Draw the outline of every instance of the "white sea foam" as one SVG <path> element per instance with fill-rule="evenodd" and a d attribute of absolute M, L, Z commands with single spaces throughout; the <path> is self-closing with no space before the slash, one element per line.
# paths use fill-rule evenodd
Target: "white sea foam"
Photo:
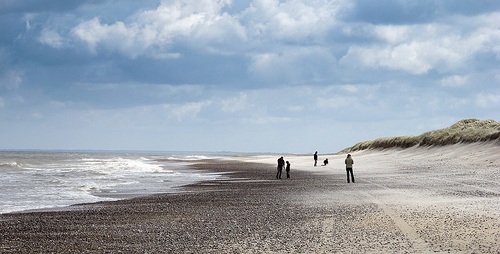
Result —
<path fill-rule="evenodd" d="M 174 155 L 155 153 L 111 153 L 83 152 L 79 153 L 71 152 L 26 152 L 0 152 L 0 213 L 5 213 L 26 210 L 67 206 L 73 204 L 103 201 L 164 192 L 173 192 L 176 187 L 200 181 L 218 178 L 218 175 L 197 172 L 188 170 L 186 166 L 188 162 L 209 158 L 209 156 L 184 154 Z"/>

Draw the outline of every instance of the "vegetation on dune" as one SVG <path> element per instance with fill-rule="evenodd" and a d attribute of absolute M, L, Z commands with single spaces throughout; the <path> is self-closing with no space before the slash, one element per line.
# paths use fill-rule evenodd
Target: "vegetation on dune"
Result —
<path fill-rule="evenodd" d="M 383 138 L 361 142 L 354 145 L 341 151 L 343 153 L 369 149 L 405 148 L 416 146 L 442 146 L 463 143 L 469 143 L 485 141 L 496 141 L 500 142 L 500 123 L 492 120 L 464 119 L 447 128 L 430 131 L 418 136 L 403 136 Z"/>

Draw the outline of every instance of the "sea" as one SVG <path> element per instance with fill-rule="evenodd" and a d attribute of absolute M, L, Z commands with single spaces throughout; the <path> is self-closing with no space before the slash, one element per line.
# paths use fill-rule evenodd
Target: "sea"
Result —
<path fill-rule="evenodd" d="M 211 153 L 162 152 L 83 151 L 0 151 L 0 214 L 16 212 L 65 207 L 76 204 L 118 200 L 161 193 L 170 193 L 182 191 L 182 186 L 203 181 L 221 179 L 225 175 L 189 169 L 189 165 L 205 159 L 224 159 L 226 155 Z"/>

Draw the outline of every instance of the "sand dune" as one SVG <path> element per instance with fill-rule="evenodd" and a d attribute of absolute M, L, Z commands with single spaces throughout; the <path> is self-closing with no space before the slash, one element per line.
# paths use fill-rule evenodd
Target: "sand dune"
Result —
<path fill-rule="evenodd" d="M 500 123 L 492 120 L 464 119 L 447 128 L 427 132 L 418 136 L 405 136 L 382 138 L 358 143 L 353 146 L 343 150 L 343 153 L 361 150 L 372 149 L 403 148 L 407 148 L 415 146 L 443 146 L 464 143 L 471 143 L 487 141 L 492 141 L 497 142 L 500 146 Z"/>

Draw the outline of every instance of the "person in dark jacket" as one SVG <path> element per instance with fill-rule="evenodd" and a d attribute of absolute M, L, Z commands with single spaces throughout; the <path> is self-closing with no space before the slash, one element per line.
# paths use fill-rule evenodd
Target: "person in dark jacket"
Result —
<path fill-rule="evenodd" d="M 280 157 L 277 162 L 278 162 L 277 171 L 276 179 L 281 179 L 282 172 L 285 162 L 283 158 L 284 157 Z"/>
<path fill-rule="evenodd" d="M 314 166 L 317 166 L 318 154 L 318 152 L 316 151 L 313 157 L 314 157 Z"/>
<path fill-rule="evenodd" d="M 328 165 L 329 161 L 328 162 L 328 158 L 326 158 L 323 163 L 325 163 L 321 166 L 325 166 Z"/>

